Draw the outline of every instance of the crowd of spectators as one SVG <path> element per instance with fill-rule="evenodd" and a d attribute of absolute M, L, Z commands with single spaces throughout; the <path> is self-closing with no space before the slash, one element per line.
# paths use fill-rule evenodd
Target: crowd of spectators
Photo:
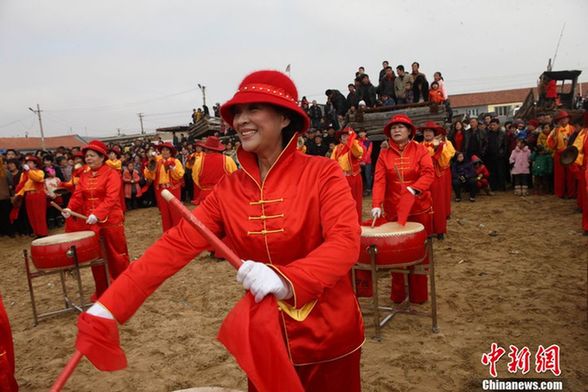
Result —
<path fill-rule="evenodd" d="M 52 151 L 46 151 L 38 150 L 30 154 L 23 154 L 10 148 L 0 155 L 0 236 L 32 235 L 32 230 L 28 221 L 25 203 L 21 206 L 17 220 L 11 223 L 8 218 L 15 198 L 15 190 L 23 173 L 24 158 L 28 155 L 35 155 L 43 162 L 42 168 L 45 173 L 45 192 L 49 201 L 54 201 L 62 207 L 66 206 L 71 195 L 66 185 L 72 178 L 72 174 L 83 162 L 79 147 L 70 148 L 60 147 Z M 145 179 L 144 170 L 149 160 L 149 156 L 156 151 L 155 145 L 163 142 L 161 138 L 151 142 L 144 138 L 138 138 L 125 144 L 108 144 L 111 151 L 116 151 L 122 162 L 122 168 L 121 177 L 129 180 L 125 190 L 126 209 L 143 208 L 155 206 L 155 196 L 149 182 Z M 177 150 L 177 157 L 185 167 L 190 157 L 199 147 L 195 147 L 194 141 L 182 134 L 177 137 L 174 133 L 173 142 Z M 183 184 L 182 199 L 188 203 L 193 197 L 193 182 L 191 170 L 187 168 Z M 60 212 L 50 205 L 47 212 L 48 227 L 61 227 L 64 223 Z M 226 145 L 226 149 L 224 153 L 230 156 L 237 162 L 236 153 L 239 143 L 229 141 Z"/>

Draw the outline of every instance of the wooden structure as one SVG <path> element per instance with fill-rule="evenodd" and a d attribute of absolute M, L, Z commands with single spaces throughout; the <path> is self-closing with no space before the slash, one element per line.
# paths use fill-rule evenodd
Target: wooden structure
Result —
<path fill-rule="evenodd" d="M 427 121 L 433 121 L 437 122 L 442 126 L 446 118 L 445 106 L 425 102 L 416 104 L 397 105 L 357 111 L 349 116 L 349 120 L 345 126 L 351 126 L 357 133 L 361 128 L 365 130 L 370 140 L 375 141 L 381 141 L 385 140 L 383 129 L 388 120 L 393 116 L 399 114 L 405 114 L 410 117 L 415 125 L 419 126 L 423 124 Z"/>

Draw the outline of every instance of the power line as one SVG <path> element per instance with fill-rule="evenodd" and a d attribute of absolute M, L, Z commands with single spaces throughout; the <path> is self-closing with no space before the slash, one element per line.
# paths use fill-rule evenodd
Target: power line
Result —
<path fill-rule="evenodd" d="M 182 91 L 153 98 L 140 101 L 113 104 L 105 105 L 94 106 L 78 107 L 59 109 L 46 110 L 46 111 L 57 112 L 77 111 L 100 110 L 108 110 L 106 109 L 119 110 L 125 108 L 125 107 L 134 106 L 172 97 L 185 94 L 196 90 L 196 87 L 191 89 Z"/>

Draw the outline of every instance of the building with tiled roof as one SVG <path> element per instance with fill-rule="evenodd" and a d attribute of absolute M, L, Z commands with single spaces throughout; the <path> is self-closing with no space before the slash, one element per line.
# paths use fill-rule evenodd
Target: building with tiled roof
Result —
<path fill-rule="evenodd" d="M 512 116 L 514 109 L 521 106 L 531 90 L 537 99 L 537 87 L 524 88 L 495 91 L 459 94 L 450 95 L 449 99 L 455 114 L 465 114 L 469 116 L 478 116 L 484 113 L 493 112 L 500 116 Z M 578 91 L 585 95 L 588 91 L 588 82 L 578 83 Z"/>
<path fill-rule="evenodd" d="M 42 142 L 40 137 L 0 137 L 0 149 L 12 149 L 24 152 L 34 151 L 42 148 Z M 84 146 L 88 142 L 78 135 L 68 135 L 66 136 L 45 137 L 45 150 L 53 150 L 62 146 L 68 148 Z"/>

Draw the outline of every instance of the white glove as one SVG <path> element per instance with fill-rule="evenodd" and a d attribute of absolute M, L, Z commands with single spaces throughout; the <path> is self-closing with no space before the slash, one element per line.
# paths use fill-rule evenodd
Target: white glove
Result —
<path fill-rule="evenodd" d="M 237 272 L 237 281 L 242 284 L 244 288 L 249 290 L 254 296 L 257 303 L 261 302 L 265 296 L 271 293 L 279 300 L 290 298 L 292 294 L 289 284 L 284 281 L 275 271 L 263 263 L 250 260 L 245 260 Z"/>
<path fill-rule="evenodd" d="M 23 170 L 27 171 L 31 170 L 30 169 L 29 165 L 25 164 L 21 167 L 23 167 Z"/>
<path fill-rule="evenodd" d="M 373 218 L 380 218 L 382 213 L 381 208 L 379 208 L 375 207 L 377 208 L 372 208 L 371 213 Z"/>
<path fill-rule="evenodd" d="M 66 209 L 63 209 L 61 213 L 63 217 L 67 219 L 71 217 L 71 210 L 68 208 L 64 208 Z"/>
<path fill-rule="evenodd" d="M 96 224 L 98 221 L 97 217 L 93 214 L 89 215 L 86 221 L 86 223 L 92 225 L 92 224 Z"/>
<path fill-rule="evenodd" d="M 87 313 L 91 315 L 108 319 L 114 319 L 114 318 L 110 311 L 100 303 L 96 301 L 87 311 Z"/>

